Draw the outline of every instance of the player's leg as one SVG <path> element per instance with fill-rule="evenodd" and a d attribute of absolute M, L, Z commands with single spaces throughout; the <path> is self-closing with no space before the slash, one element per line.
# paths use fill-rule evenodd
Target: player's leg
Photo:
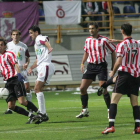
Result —
<path fill-rule="evenodd" d="M 36 94 L 39 108 L 39 112 L 41 113 L 38 113 L 38 116 L 43 118 L 41 119 L 37 122 L 35 123 L 37 124 L 42 123 L 44 121 L 48 121 L 49 119 L 49 118 L 46 112 L 45 99 L 43 91 L 42 92 L 44 84 L 48 85 L 50 82 L 50 80 L 55 71 L 54 66 L 52 63 L 47 66 L 42 65 L 44 66 L 39 66 L 37 70 L 38 72 L 38 76 L 37 80 L 35 84 L 34 90 Z"/>
<path fill-rule="evenodd" d="M 102 84 L 98 90 L 97 95 L 99 96 L 103 94 L 106 88 L 110 85 L 115 83 L 116 81 L 117 76 L 116 76 L 114 77 L 113 77 L 108 80 Z"/>
<path fill-rule="evenodd" d="M 139 79 L 137 78 L 133 78 L 131 81 L 131 85 L 129 85 L 133 87 L 131 87 L 131 91 L 132 93 L 130 95 L 130 100 L 133 110 L 133 117 L 135 122 L 134 131 L 133 129 L 133 134 L 140 134 L 140 113 L 138 103 L 139 88 Z"/>
<path fill-rule="evenodd" d="M 17 80 L 18 81 L 15 81 L 14 91 L 18 100 L 19 104 L 20 104 L 30 109 L 35 112 L 39 111 L 38 110 L 38 108 L 30 101 L 25 100 L 25 95 L 26 91 L 24 85 L 24 83 Z"/>
<path fill-rule="evenodd" d="M 12 114 L 12 110 L 8 108 L 4 113 L 5 114 Z M 6 87 L 7 83 L 6 85 L 7 81 L 4 81 L 5 85 L 5 88 L 8 88 Z"/>
<path fill-rule="evenodd" d="M 29 82 L 25 83 L 24 84 L 26 92 L 26 99 L 29 101 L 33 100 L 32 99 L 32 93 L 30 91 L 30 86 Z"/>
<path fill-rule="evenodd" d="M 98 76 L 99 82 L 99 86 L 100 86 L 105 82 L 107 81 L 108 75 L 107 65 L 108 64 L 104 63 L 98 66 L 99 72 Z M 103 93 L 104 100 L 106 104 L 108 113 L 108 119 L 109 117 L 109 112 L 110 104 L 111 100 L 109 92 L 108 93 L 106 88 L 105 91 Z"/>
<path fill-rule="evenodd" d="M 122 96 L 122 94 L 118 93 L 112 93 L 111 104 L 110 104 L 109 119 L 109 127 L 108 127 L 100 133 L 104 134 L 113 133 L 115 132 L 114 125 L 115 119 L 117 112 L 117 105 L 119 101 Z"/>
<path fill-rule="evenodd" d="M 32 93 L 30 91 L 30 87 L 29 80 L 27 75 L 27 71 L 25 70 L 24 70 L 20 72 L 25 79 L 24 80 L 24 84 L 26 92 L 26 99 L 29 101 L 33 100 L 32 99 Z"/>
<path fill-rule="evenodd" d="M 140 123 L 140 117 L 138 103 L 138 96 L 131 94 L 130 97 L 131 102 L 133 109 L 133 115 L 135 123 L 135 128 L 134 126 L 133 134 L 140 134 L 140 126 L 139 121 Z"/>
<path fill-rule="evenodd" d="M 77 118 L 88 117 L 89 116 L 88 112 L 89 114 L 88 109 L 88 96 L 87 89 L 91 84 L 93 80 L 89 79 L 82 79 L 80 87 L 81 96 L 82 110 L 80 114 L 75 117 Z"/>
<path fill-rule="evenodd" d="M 8 104 L 8 108 L 13 111 L 19 114 L 26 116 L 28 116 L 30 121 L 28 121 L 28 123 L 32 123 L 33 120 L 34 122 L 34 117 L 33 119 L 34 115 L 32 114 L 31 114 L 23 108 L 15 105 L 16 101 L 16 98 L 11 94 L 6 100 Z"/>

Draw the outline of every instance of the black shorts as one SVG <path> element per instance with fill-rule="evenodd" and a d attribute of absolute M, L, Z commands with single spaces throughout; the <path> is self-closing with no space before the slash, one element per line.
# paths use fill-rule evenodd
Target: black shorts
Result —
<path fill-rule="evenodd" d="M 116 93 L 127 94 L 130 98 L 130 94 L 132 94 L 138 96 L 139 90 L 139 78 L 140 77 L 136 78 L 132 76 L 127 72 L 120 72 L 122 71 L 118 72 L 118 74 L 114 87 L 113 92 Z"/>
<path fill-rule="evenodd" d="M 5 83 L 5 88 L 7 88 L 8 89 L 10 94 L 9 95 L 6 100 L 7 104 L 10 100 L 11 101 L 12 98 L 16 99 L 22 96 L 26 96 L 26 92 L 25 87 L 23 82 L 18 81 L 18 77 L 13 77 L 8 79 L 6 85 Z"/>
<path fill-rule="evenodd" d="M 95 64 L 89 63 L 87 66 L 87 68 L 83 75 L 82 79 L 90 79 L 94 81 L 96 80 L 96 75 L 98 75 L 99 82 L 100 81 L 107 81 L 108 75 L 107 64 L 108 63 L 104 62 L 99 64 Z"/>

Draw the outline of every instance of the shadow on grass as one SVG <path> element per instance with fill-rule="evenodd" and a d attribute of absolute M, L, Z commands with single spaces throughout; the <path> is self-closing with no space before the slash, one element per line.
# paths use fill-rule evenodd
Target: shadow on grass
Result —
<path fill-rule="evenodd" d="M 75 123 L 88 122 L 92 122 L 90 120 L 88 121 L 86 120 L 80 121 L 76 120 L 78 121 L 63 121 L 51 122 L 46 122 L 49 123 Z"/>

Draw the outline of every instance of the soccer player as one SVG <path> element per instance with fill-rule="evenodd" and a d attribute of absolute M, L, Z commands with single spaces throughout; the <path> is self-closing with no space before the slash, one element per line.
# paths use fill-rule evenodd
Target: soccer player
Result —
<path fill-rule="evenodd" d="M 115 131 L 114 124 L 116 115 L 117 113 L 117 105 L 122 95 L 127 94 L 129 97 L 130 95 L 130 100 L 133 110 L 133 115 L 135 123 L 133 134 L 140 134 L 140 126 L 139 128 L 140 117 L 138 103 L 139 83 L 139 78 L 140 58 L 140 43 L 132 38 L 131 36 L 132 30 L 132 25 L 128 23 L 121 25 L 121 32 L 123 36 L 123 41 L 117 45 L 116 50 L 117 55 L 117 59 L 114 66 L 113 71 L 109 73 L 109 76 L 112 78 L 118 69 L 118 75 L 113 91 L 112 95 L 110 108 L 109 115 L 109 127 L 108 127 L 100 133 L 105 134 L 116 132 Z"/>
<path fill-rule="evenodd" d="M 105 37 L 98 34 L 99 28 L 97 23 L 95 22 L 89 24 L 89 32 L 91 36 L 88 37 L 85 42 L 84 51 L 85 51 L 83 57 L 81 64 L 81 71 L 83 74 L 83 75 L 80 88 L 81 94 L 82 110 L 80 114 L 75 117 L 78 118 L 87 117 L 89 116 L 88 107 L 88 98 L 87 89 L 92 82 L 96 80 L 96 76 L 98 76 L 99 80 L 99 86 L 101 86 L 106 80 L 107 82 L 107 74 L 108 76 L 107 67 L 106 57 L 108 53 L 109 50 L 111 52 L 112 60 L 112 68 L 113 68 L 115 61 L 116 58 L 115 53 L 115 49 L 116 49 L 114 44 L 108 42 L 108 38 Z M 104 93 L 104 99 L 106 103 L 109 112 L 110 104 L 110 96 L 106 89 Z M 87 63 L 88 62 L 87 68 L 84 73 L 84 64 L 87 59 Z"/>
<path fill-rule="evenodd" d="M 27 70 L 26 70 L 29 64 L 30 60 L 30 58 L 28 57 L 30 57 L 27 45 L 20 41 L 21 32 L 19 30 L 15 29 L 11 31 L 11 35 L 12 41 L 8 43 L 7 44 L 7 51 L 10 51 L 14 53 L 15 54 L 18 61 L 18 63 L 20 70 L 21 75 L 23 76 L 25 80 L 24 81 L 25 88 L 26 92 L 26 99 L 29 101 L 31 101 L 32 97 L 32 94 L 30 92 L 30 86 L 29 81 L 27 75 Z M 9 109 L 8 108 L 5 112 L 5 114 L 10 114 L 13 112 Z"/>
<path fill-rule="evenodd" d="M 51 46 L 49 42 L 49 40 L 48 36 L 43 36 L 42 37 L 41 32 L 39 27 L 35 25 L 36 26 L 32 26 L 27 30 L 29 30 L 29 34 L 33 41 L 34 40 L 35 40 L 35 44 L 34 46 L 36 55 L 36 59 L 32 66 L 31 66 L 28 71 L 29 75 L 31 73 L 33 69 L 37 67 L 38 76 L 37 77 L 37 81 L 36 79 L 34 90 L 37 97 L 38 104 L 40 113 L 38 113 L 38 116 L 43 118 L 42 119 L 41 118 L 39 122 L 38 120 L 38 124 L 44 121 L 48 121 L 48 116 L 46 112 L 45 101 L 44 95 L 42 91 L 44 84 L 49 84 L 51 78 L 55 71 L 54 65 L 51 62 L 52 57 L 52 53 L 49 53 L 48 47 L 49 49 Z"/>
<path fill-rule="evenodd" d="M 18 100 L 19 104 L 20 104 L 28 108 L 33 110 L 34 112 L 38 112 L 38 108 L 31 102 L 30 101 L 26 101 L 24 97 L 26 93 L 23 81 L 24 79 L 24 78 L 20 73 L 20 71 L 15 54 L 13 52 L 7 51 L 6 50 L 6 43 L 5 39 L 1 38 L 0 39 L 0 69 L 2 74 L 4 78 L 4 81 L 6 81 L 5 88 L 7 88 L 8 89 L 10 94 L 9 95 L 6 100 L 6 101 L 8 104 L 8 108 L 14 111 L 15 112 L 29 117 L 29 121 L 26 123 L 32 123 L 32 120 L 33 122 L 35 116 L 27 111 L 23 108 L 15 105 L 16 104 L 16 100 Z"/>

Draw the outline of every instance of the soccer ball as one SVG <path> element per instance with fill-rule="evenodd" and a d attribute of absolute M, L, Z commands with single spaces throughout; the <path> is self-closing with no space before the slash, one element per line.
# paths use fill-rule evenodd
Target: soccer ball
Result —
<path fill-rule="evenodd" d="M 8 89 L 6 88 L 0 88 L 0 99 L 6 99 L 8 97 L 9 93 Z"/>

